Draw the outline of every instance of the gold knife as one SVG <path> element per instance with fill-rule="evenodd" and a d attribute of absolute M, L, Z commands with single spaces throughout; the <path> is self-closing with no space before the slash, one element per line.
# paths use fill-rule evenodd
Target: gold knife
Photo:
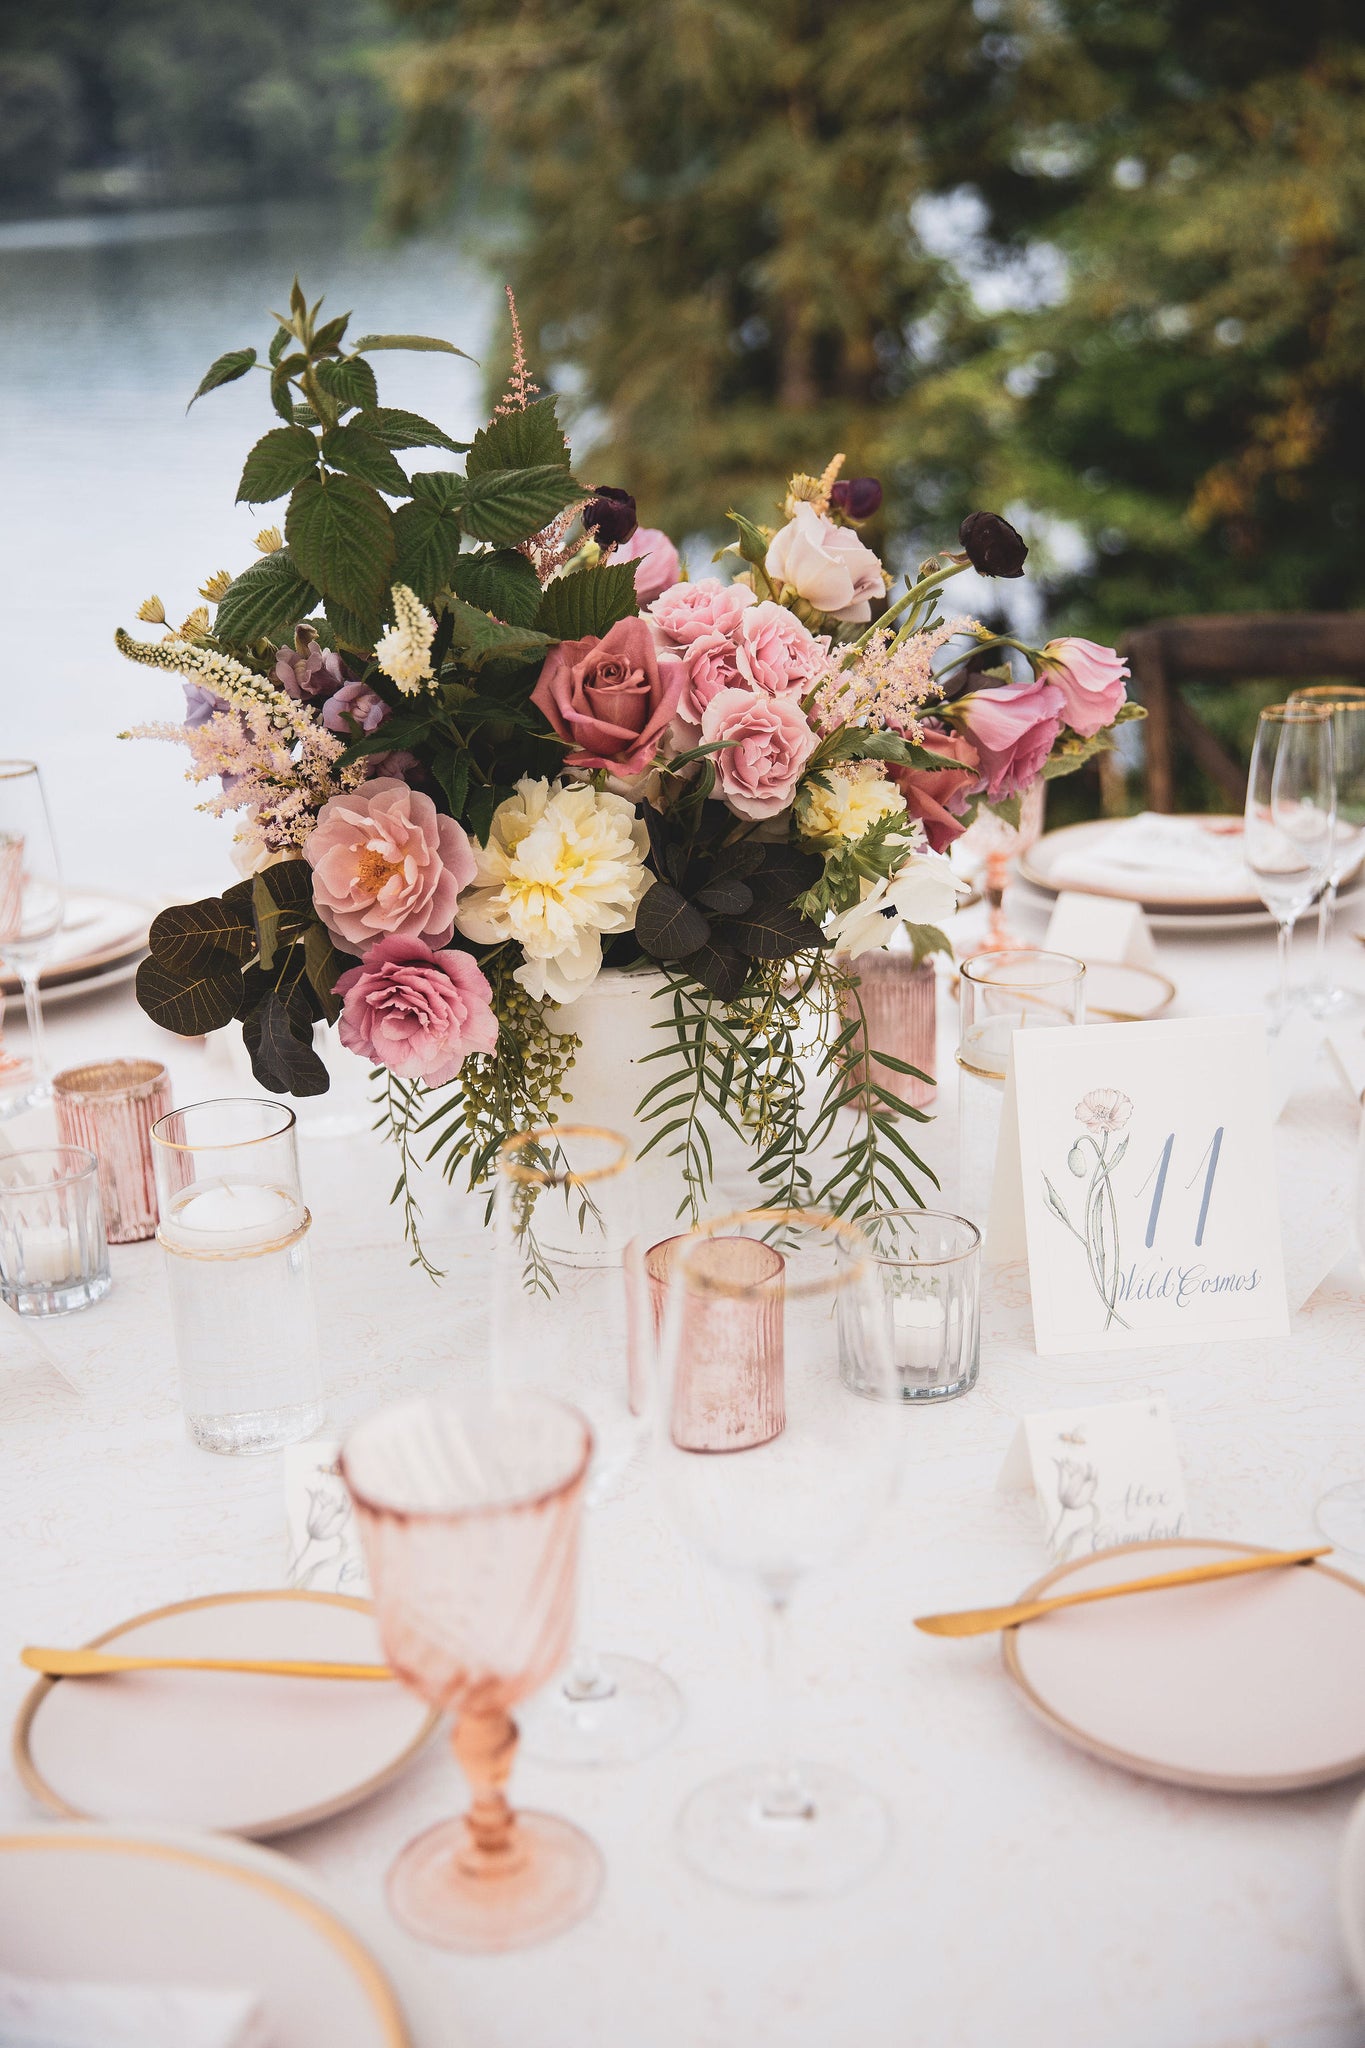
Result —
<path fill-rule="evenodd" d="M 1304 1564 L 1330 1553 L 1330 1545 L 1291 1551 L 1261 1553 L 1003 1606 L 917 1617 L 914 1625 L 924 1632 L 942 1636 L 959 1637 L 1005 1630 L 1066 1607 L 1137 1593 L 1222 1579 L 1292 1565 Z"/>
<path fill-rule="evenodd" d="M 52 1677 L 82 1677 L 141 1671 L 174 1670 L 254 1674 L 322 1679 L 389 1680 L 394 1676 L 388 1667 L 374 1664 L 300 1660 L 191 1658 L 187 1657 L 144 1657 L 106 1653 L 96 1649 L 64 1649 L 30 1646 L 21 1650 L 21 1661 L 26 1667 Z"/>

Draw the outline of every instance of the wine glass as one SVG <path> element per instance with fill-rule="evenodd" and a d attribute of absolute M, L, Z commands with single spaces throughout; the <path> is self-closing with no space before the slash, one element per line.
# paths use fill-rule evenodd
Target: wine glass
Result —
<path fill-rule="evenodd" d="M 981 855 L 981 865 L 978 871 L 990 913 L 988 929 L 972 953 L 999 952 L 1025 944 L 1011 933 L 1004 911 L 1004 895 L 1009 879 L 1010 862 L 1028 852 L 1042 835 L 1045 810 L 1046 784 L 1041 775 L 1021 793 L 1019 824 L 1014 827 L 983 805 L 959 843 L 964 853 Z"/>
<path fill-rule="evenodd" d="M 37 1083 L 31 1100 L 50 1095 L 50 1076 L 46 1057 L 39 975 L 61 928 L 65 913 L 65 894 L 39 769 L 30 761 L 0 759 L 0 958 L 18 975 L 23 989 L 29 1036 L 29 1052 Z"/>
<path fill-rule="evenodd" d="M 763 1209 L 706 1222 L 665 1248 L 667 1293 L 655 1392 L 657 1465 L 661 1490 L 683 1532 L 708 1562 L 756 1587 L 767 1611 L 771 1725 L 767 1759 L 704 1784 L 688 1799 L 677 1821 L 681 1854 L 699 1874 L 738 1893 L 792 1898 L 842 1892 L 877 1864 L 890 1839 L 889 1814 L 878 1796 L 840 1768 L 795 1761 L 787 1737 L 787 1693 L 781 1670 L 786 1617 L 795 1591 L 810 1574 L 838 1565 L 861 1543 L 897 1488 L 905 1443 L 884 1299 L 868 1243 L 854 1225 L 819 1210 Z M 858 1355 L 865 1399 L 840 1382 L 841 1347 Z"/>
<path fill-rule="evenodd" d="M 1336 807 L 1336 819 L 1331 870 L 1319 901 L 1316 974 L 1312 1002 L 1314 1013 L 1326 1017 L 1360 1009 L 1361 994 L 1331 984 L 1327 957 L 1339 889 L 1365 860 L 1365 687 L 1349 685 L 1314 685 L 1291 692 L 1290 703 L 1306 702 L 1327 709 L 1332 716 Z"/>
<path fill-rule="evenodd" d="M 551 1814 L 512 1811 L 504 1792 L 519 1740 L 509 1709 L 545 1682 L 566 1653 L 572 1629 L 581 1504 L 593 1439 L 583 1416 L 543 1394 L 486 1391 L 438 1400 L 417 1399 L 383 1409 L 360 1424 L 345 1442 L 339 1465 L 355 1506 L 385 1656 L 398 1679 L 430 1704 L 457 1714 L 451 1742 L 472 1794 L 465 1814 L 436 1824 L 407 1845 L 390 1871 L 387 1890 L 393 1915 L 417 1939 L 460 1951 L 493 1952 L 546 1940 L 586 1915 L 601 1888 L 603 1861 L 594 1844 L 573 1825 Z"/>
<path fill-rule="evenodd" d="M 649 1425 L 639 1400 L 631 1401 L 626 1251 L 641 1223 L 631 1147 L 619 1133 L 591 1126 L 553 1125 L 516 1134 L 504 1142 L 498 1157 L 492 1315 L 492 1378 L 500 1388 L 537 1387 L 571 1401 L 588 1417 L 596 1441 L 586 1496 L 590 1535 L 603 1507 L 626 1487 L 643 1451 Z M 682 1720 L 682 1696 L 663 1671 L 644 1660 L 598 1649 L 580 1637 L 564 1672 L 531 1708 L 522 1723 L 527 1753 L 544 1761 L 582 1765 L 626 1764 L 650 1753 L 672 1736 Z"/>
<path fill-rule="evenodd" d="M 1293 926 L 1327 880 L 1333 861 L 1335 810 L 1333 718 L 1329 709 L 1314 703 L 1292 702 L 1269 706 L 1260 713 L 1250 769 L 1245 808 L 1244 857 L 1261 896 L 1278 923 L 1278 984 L 1272 1029 L 1279 1030 L 1290 1008 L 1289 955 Z"/>

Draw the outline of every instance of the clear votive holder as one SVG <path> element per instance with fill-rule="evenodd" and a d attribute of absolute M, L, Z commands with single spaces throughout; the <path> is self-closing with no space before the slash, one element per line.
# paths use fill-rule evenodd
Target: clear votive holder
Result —
<path fill-rule="evenodd" d="M 1016 948 L 978 954 L 960 964 L 960 1032 L 956 1058 L 959 1071 L 959 1176 L 955 1199 L 957 1208 L 984 1230 L 988 1215 L 1012 1043 L 1016 1031 L 1063 1027 L 1084 1023 L 1085 964 L 1069 955 L 1042 949 Z"/>
<path fill-rule="evenodd" d="M 191 1441 L 218 1453 L 260 1453 L 313 1435 L 322 1418 L 322 1393 L 308 1245 L 310 1220 L 299 1182 L 294 1113 L 278 1101 L 227 1098 L 189 1106 L 162 1117 L 152 1128 L 160 1218 L 157 1236 L 165 1251 L 184 1414 Z"/>
<path fill-rule="evenodd" d="M 778 1436 L 785 1427 L 783 1300 L 779 1280 L 786 1263 L 777 1250 L 753 1238 L 682 1234 L 659 1242 L 645 1252 L 643 1262 L 656 1348 L 661 1341 L 682 1247 L 693 1245 L 691 1275 L 699 1284 L 682 1289 L 671 1311 L 686 1318 L 680 1333 L 671 1434 L 677 1448 L 702 1452 L 723 1452 L 755 1447 Z M 642 1400 L 639 1384 L 632 1384 L 632 1408 L 638 1413 Z"/>
<path fill-rule="evenodd" d="M 84 1147 L 58 1146 L 11 1152 L 0 1156 L 0 1298 L 20 1314 L 36 1317 L 62 1315 L 87 1307 L 109 1292 L 111 1280 L 95 1154 Z"/>
<path fill-rule="evenodd" d="M 885 1053 L 918 1069 L 928 1080 L 915 1080 L 873 1058 L 862 1062 L 858 1077 L 865 1085 L 870 1065 L 871 1077 L 914 1108 L 925 1108 L 936 1096 L 937 979 L 932 959 L 917 961 L 912 950 L 872 950 L 856 957 L 836 955 L 835 964 L 844 972 L 856 976 L 860 985 L 857 993 L 866 1025 L 868 1047 L 872 1054 Z M 841 1011 L 844 1024 L 855 1020 L 859 1011 L 851 993 L 843 998 Z"/>
<path fill-rule="evenodd" d="M 860 1222 L 871 1246 L 884 1309 L 884 1335 L 895 1367 L 896 1397 L 905 1402 L 946 1400 L 966 1392 L 976 1383 L 979 1367 L 981 1234 L 968 1220 L 945 1212 L 910 1209 L 874 1213 Z M 863 1353 L 867 1333 L 856 1317 L 839 1318 L 840 1375 L 846 1387 L 875 1400 L 888 1398 L 880 1359 L 870 1365 Z"/>
<path fill-rule="evenodd" d="M 163 1063 L 148 1059 L 121 1059 L 67 1069 L 57 1075 L 52 1084 L 58 1134 L 63 1143 L 89 1148 L 97 1156 L 106 1235 L 111 1245 L 139 1241 L 154 1237 L 159 1217 L 151 1135 L 152 1125 L 171 1109 L 169 1077 Z"/>

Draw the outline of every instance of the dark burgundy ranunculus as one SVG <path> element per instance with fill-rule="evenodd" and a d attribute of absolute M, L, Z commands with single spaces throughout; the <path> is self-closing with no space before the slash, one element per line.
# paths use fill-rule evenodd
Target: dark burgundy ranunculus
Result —
<path fill-rule="evenodd" d="M 836 480 L 830 490 L 830 505 L 845 518 L 855 523 L 860 523 L 873 517 L 881 507 L 883 496 L 882 487 L 877 479 L 869 477 Z"/>
<path fill-rule="evenodd" d="M 638 524 L 635 500 L 631 494 L 617 487 L 599 486 L 582 512 L 582 525 L 603 548 L 619 545 L 630 539 Z"/>
<path fill-rule="evenodd" d="M 999 514 L 977 511 L 966 516 L 959 530 L 959 539 L 973 567 L 984 575 L 1000 578 L 1019 578 L 1029 549 L 1014 527 Z"/>

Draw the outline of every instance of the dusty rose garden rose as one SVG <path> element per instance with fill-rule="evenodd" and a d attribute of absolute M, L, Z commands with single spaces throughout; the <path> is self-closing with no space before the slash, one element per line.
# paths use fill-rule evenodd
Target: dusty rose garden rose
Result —
<path fill-rule="evenodd" d="M 492 1009 L 490 985 L 472 957 L 461 950 L 433 950 L 420 940 L 392 935 L 376 940 L 361 963 L 338 978 L 334 992 L 344 1000 L 337 1030 L 343 1046 L 400 1077 L 438 1087 L 452 1080 L 471 1053 L 491 1053 L 495 1048 L 499 1028 Z"/>
<path fill-rule="evenodd" d="M 677 581 L 680 567 L 678 552 L 670 538 L 661 530 L 637 526 L 630 538 L 612 550 L 611 562 L 634 561 L 638 564 L 635 574 L 636 601 L 642 606 L 650 603 Z"/>
<path fill-rule="evenodd" d="M 1064 638 L 1048 642 L 1040 651 L 1046 662 L 1045 679 L 1062 690 L 1064 701 L 1063 721 L 1078 735 L 1089 738 L 1111 723 L 1125 700 L 1129 667 L 1115 650 L 1082 638 Z"/>
<path fill-rule="evenodd" d="M 1036 777 L 1051 750 L 1062 725 L 1065 701 L 1062 691 L 1051 683 L 1032 680 L 1027 683 L 988 689 L 966 695 L 950 706 L 945 714 L 959 720 L 979 755 L 981 776 L 986 796 L 993 802 L 1020 792 Z"/>
<path fill-rule="evenodd" d="M 682 663 L 674 656 L 658 652 L 648 625 L 636 616 L 615 623 L 605 636 L 566 641 L 550 651 L 531 697 L 555 731 L 575 748 L 565 758 L 566 768 L 592 771 L 603 768 L 626 780 L 648 768 L 674 714 L 685 681 Z"/>
<path fill-rule="evenodd" d="M 740 675 L 750 686 L 771 695 L 806 692 L 827 668 L 828 636 L 815 636 L 788 610 L 768 599 L 742 611 L 737 625 L 737 665 Z"/>
<path fill-rule="evenodd" d="M 678 714 L 693 727 L 699 726 L 707 705 L 722 690 L 746 687 L 738 667 L 738 650 L 733 639 L 721 630 L 704 634 L 691 642 L 682 655 L 686 679 L 678 701 Z"/>
<path fill-rule="evenodd" d="M 693 582 L 679 582 L 664 590 L 650 605 L 647 616 L 658 643 L 665 648 L 682 650 L 699 639 L 717 632 L 733 639 L 742 612 L 756 603 L 755 593 L 745 584 L 727 583 L 710 576 Z"/>
<path fill-rule="evenodd" d="M 319 917 L 346 951 L 361 953 L 384 935 L 426 940 L 434 947 L 444 946 L 453 934 L 455 907 L 460 892 L 475 878 L 476 862 L 468 837 L 458 822 L 438 812 L 430 798 L 397 779 L 380 776 L 353 792 L 329 798 L 303 851 L 314 871 L 313 896 Z"/>
<path fill-rule="evenodd" d="M 967 735 L 924 728 L 921 740 L 927 751 L 954 760 L 963 765 L 932 770 L 918 767 L 889 766 L 886 773 L 905 797 L 910 816 L 921 820 L 931 849 L 941 853 L 966 830 L 961 817 L 969 798 L 980 786 L 980 756 Z"/>
<path fill-rule="evenodd" d="M 871 601 L 885 594 L 886 578 L 880 561 L 850 529 L 836 525 L 807 503 L 801 503 L 792 520 L 775 534 L 765 556 L 764 570 L 772 582 L 794 592 L 817 610 L 847 623 L 866 623 L 871 617 Z"/>
<path fill-rule="evenodd" d="M 816 747 L 816 739 L 794 696 L 772 697 L 746 689 L 720 691 L 707 706 L 701 724 L 702 741 L 731 741 L 713 755 L 718 788 L 737 814 L 755 820 L 775 816 L 791 804 L 802 769 Z"/>

